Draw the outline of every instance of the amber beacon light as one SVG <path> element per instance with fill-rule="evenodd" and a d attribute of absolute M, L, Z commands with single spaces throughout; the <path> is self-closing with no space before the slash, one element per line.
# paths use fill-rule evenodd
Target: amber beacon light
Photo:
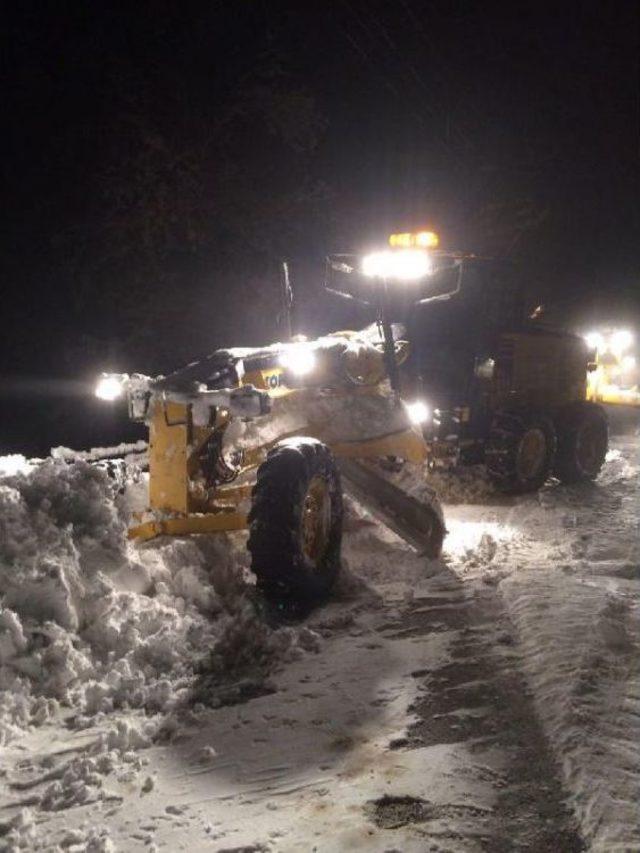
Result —
<path fill-rule="evenodd" d="M 439 237 L 434 231 L 420 231 L 416 232 L 393 233 L 389 237 L 389 246 L 393 248 L 410 248 L 433 249 L 439 247 Z"/>

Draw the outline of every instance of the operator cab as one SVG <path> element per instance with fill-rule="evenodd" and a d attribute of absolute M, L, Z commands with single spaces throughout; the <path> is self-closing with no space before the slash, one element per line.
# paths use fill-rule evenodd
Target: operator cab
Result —
<path fill-rule="evenodd" d="M 491 377 L 498 350 L 499 335 L 506 330 L 515 330 L 522 327 L 524 313 L 520 287 L 515 286 L 511 270 L 498 270 L 495 264 L 471 259 L 465 262 L 460 287 L 447 298 L 428 299 L 405 309 L 404 323 L 411 346 L 407 369 L 410 379 L 433 403 L 434 407 L 450 409 L 474 398 Z"/>
<path fill-rule="evenodd" d="M 488 395 L 498 353 L 501 332 L 522 329 L 525 314 L 521 287 L 510 267 L 472 256 L 438 250 L 437 237 L 428 231 L 416 235 L 393 235 L 390 239 L 391 251 L 375 253 L 362 259 L 352 255 L 337 255 L 328 259 L 327 290 L 369 307 L 369 321 L 384 312 L 393 328 L 394 337 L 402 336 L 409 341 L 409 356 L 401 368 L 400 389 L 405 400 L 420 399 L 443 415 L 437 432 L 448 434 L 452 428 L 446 415 L 462 407 L 466 408 L 465 425 L 455 431 L 464 433 L 484 428 L 489 409 Z M 399 248 L 407 252 L 422 245 L 415 240 L 425 233 L 429 235 L 428 261 L 423 261 L 422 271 L 416 267 L 416 275 L 402 276 L 402 267 L 396 276 L 388 274 Z M 384 275 L 376 277 L 370 274 L 376 263 Z M 426 429 L 428 434 L 434 431 L 433 421 Z"/>

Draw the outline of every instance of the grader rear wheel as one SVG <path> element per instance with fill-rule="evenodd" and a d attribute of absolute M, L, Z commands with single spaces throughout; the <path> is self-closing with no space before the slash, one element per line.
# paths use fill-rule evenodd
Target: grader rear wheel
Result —
<path fill-rule="evenodd" d="M 531 412 L 499 412 L 495 417 L 490 431 L 485 450 L 485 462 L 489 476 L 499 490 L 511 494 L 521 494 L 539 490 L 551 474 L 556 449 L 556 437 L 553 423 L 545 415 Z"/>
<path fill-rule="evenodd" d="M 528 482 L 535 481 L 540 475 L 546 463 L 547 449 L 547 433 L 539 426 L 533 426 L 523 432 L 517 445 L 514 468 L 516 476 L 520 482 Z"/>
<path fill-rule="evenodd" d="M 558 420 L 558 448 L 554 473 L 563 483 L 568 484 L 588 480 L 594 480 L 598 475 L 604 463 L 608 448 L 608 427 L 606 415 L 602 407 L 593 403 L 585 402 L 571 406 L 563 412 Z"/>

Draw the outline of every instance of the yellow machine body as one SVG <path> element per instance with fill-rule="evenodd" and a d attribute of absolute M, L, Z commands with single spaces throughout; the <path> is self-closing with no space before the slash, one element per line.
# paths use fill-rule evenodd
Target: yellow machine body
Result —
<path fill-rule="evenodd" d="M 400 428 L 393 425 L 387 433 L 370 438 L 351 440 L 336 440 L 330 429 L 330 418 L 313 423 L 315 389 L 287 387 L 283 381 L 284 370 L 278 367 L 244 373 L 241 383 L 268 392 L 274 403 L 280 398 L 296 395 L 300 402 L 299 411 L 310 414 L 305 424 L 292 431 L 282 430 L 275 439 L 243 448 L 238 478 L 243 481 L 241 485 L 209 485 L 201 470 L 201 454 L 215 431 L 224 432 L 231 423 L 229 413 L 223 410 L 216 413 L 215 422 L 205 427 L 194 425 L 190 404 L 157 398 L 149 411 L 149 513 L 128 531 L 131 539 L 145 540 L 164 534 L 171 535 L 233 531 L 248 527 L 247 511 L 253 483 L 244 481 L 264 460 L 269 450 L 281 440 L 299 435 L 318 439 L 328 445 L 336 456 L 354 459 L 380 458 L 393 455 L 418 463 L 426 459 L 428 450 L 420 430 L 406 424 Z M 338 400 L 380 395 L 380 383 L 385 378 L 382 355 L 365 348 L 360 357 L 350 350 L 345 369 L 362 384 L 321 391 L 323 400 L 333 397 Z"/>
<path fill-rule="evenodd" d="M 587 399 L 593 402 L 610 405 L 621 406 L 628 406 L 640 408 L 640 388 L 636 387 L 632 388 L 622 388 L 615 384 L 611 384 L 604 382 L 593 387 L 589 386 L 587 393 Z"/>
<path fill-rule="evenodd" d="M 611 353 L 599 354 L 599 352 L 588 376 L 587 391 L 587 399 L 593 402 L 610 405 L 640 407 L 640 386 L 637 381 L 638 375 L 637 368 L 634 372 L 635 376 L 631 377 L 626 374 L 624 359 Z M 630 378 L 636 381 L 630 382 Z"/>

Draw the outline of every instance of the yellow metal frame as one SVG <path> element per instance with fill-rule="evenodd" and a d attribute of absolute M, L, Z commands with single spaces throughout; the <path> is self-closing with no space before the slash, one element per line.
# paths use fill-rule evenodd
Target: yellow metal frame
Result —
<path fill-rule="evenodd" d="M 200 475 L 199 455 L 216 430 L 224 431 L 230 422 L 228 412 L 218 412 L 215 423 L 205 427 L 194 425 L 189 404 L 159 399 L 154 402 L 150 417 L 149 440 L 149 502 L 152 518 L 129 529 L 129 538 L 144 541 L 162 535 L 178 535 L 235 531 L 248 526 L 247 515 L 238 508 L 250 498 L 253 484 L 207 488 Z M 323 425 L 310 423 L 294 433 L 281 435 L 271 443 L 248 448 L 245 452 L 240 475 L 260 466 L 270 448 L 282 440 L 299 434 L 312 437 L 327 443 L 336 456 L 350 458 L 371 458 L 397 455 L 417 463 L 424 461 L 427 455 L 427 446 L 419 430 L 408 428 L 373 439 L 337 442 L 327 440 Z M 348 366 L 365 378 L 363 384 L 335 390 L 335 396 L 377 395 L 381 374 L 382 354 L 372 360 L 371 351 L 365 351 L 362 364 L 352 363 Z M 275 397 L 308 393 L 308 389 L 287 388 L 282 381 L 283 371 L 278 367 L 244 374 L 243 384 L 251 384 Z"/>
<path fill-rule="evenodd" d="M 421 463 L 426 460 L 428 452 L 426 443 L 420 434 L 411 428 L 382 437 L 359 441 L 335 443 L 329 445 L 335 456 L 349 458 L 370 458 L 392 456 L 398 456 L 415 463 Z"/>
<path fill-rule="evenodd" d="M 210 513 L 198 515 L 188 515 L 144 522 L 128 530 L 128 538 L 142 541 L 146 541 L 161 535 L 184 535 L 197 533 L 204 534 L 235 531 L 244 529 L 248 526 L 247 515 L 239 512 L 221 510 L 216 513 Z"/>
<path fill-rule="evenodd" d="M 629 388 L 619 386 L 615 380 L 620 375 L 621 360 L 610 355 L 604 359 L 597 357 L 593 370 L 588 374 L 586 398 L 593 402 L 617 406 L 628 406 L 640 408 L 640 387 L 636 386 Z"/>
<path fill-rule="evenodd" d="M 194 425 L 190 405 L 157 398 L 150 415 L 149 459 L 150 481 L 149 490 L 150 520 L 143 521 L 128 531 L 131 538 L 145 540 L 161 535 L 177 535 L 234 531 L 248 527 L 247 514 L 240 509 L 250 499 L 253 484 L 207 487 L 200 468 L 200 455 L 216 430 L 222 433 L 231 421 L 228 411 L 217 411 L 215 423 L 203 427 Z M 416 463 L 424 462 L 429 454 L 437 455 L 437 448 L 430 450 L 418 429 L 407 428 L 371 439 L 335 442 L 328 437 L 331 424 L 313 423 L 313 396 L 318 389 L 286 387 L 283 369 L 275 365 L 270 367 L 249 372 L 242 377 L 242 383 L 266 392 L 274 399 L 292 395 L 309 395 L 309 422 L 295 433 L 281 434 L 274 442 L 245 448 L 240 475 L 245 475 L 263 463 L 269 450 L 281 440 L 299 435 L 315 438 L 327 444 L 336 456 L 348 459 L 365 459 L 398 456 Z M 567 384 L 576 399 L 585 398 L 600 402 L 640 406 L 640 390 L 621 390 L 611 382 L 605 365 L 599 364 L 597 372 L 590 374 L 587 386 L 579 353 L 567 363 L 559 348 L 557 359 L 553 352 L 547 354 L 552 361 L 563 364 L 563 372 L 557 391 L 565 401 Z M 380 385 L 386 375 L 382 350 L 357 345 L 344 351 L 343 378 L 331 392 L 333 396 L 346 398 L 380 394 Z M 538 385 L 545 402 L 549 402 L 548 374 L 539 358 L 539 343 L 528 336 L 514 334 L 507 338 L 517 356 L 519 372 L 514 381 L 526 387 Z M 329 337 L 359 342 L 358 333 L 344 331 Z M 399 362 L 406 358 L 409 346 L 398 346 L 396 356 Z M 301 410 L 306 411 L 303 397 Z"/>
<path fill-rule="evenodd" d="M 587 399 L 593 402 L 616 406 L 627 406 L 640 408 L 640 388 L 621 388 L 617 385 L 603 383 L 596 386 L 590 387 L 587 392 Z"/>

